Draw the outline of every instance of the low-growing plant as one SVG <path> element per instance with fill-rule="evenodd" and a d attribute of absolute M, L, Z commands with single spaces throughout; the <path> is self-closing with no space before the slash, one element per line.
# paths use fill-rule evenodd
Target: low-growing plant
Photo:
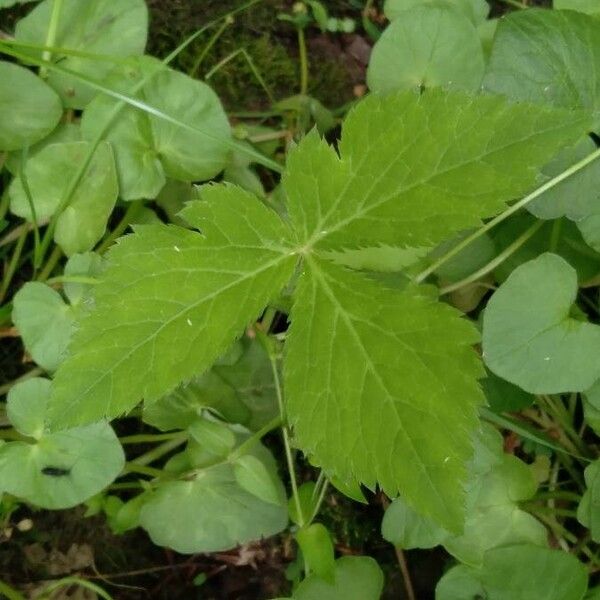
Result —
<path fill-rule="evenodd" d="M 374 46 L 367 76 L 371 92 L 350 109 L 336 138 L 337 117 L 308 95 L 304 31 L 310 17 L 331 30 L 323 3 L 309 2 L 295 15 L 302 60 L 300 94 L 275 103 L 273 114 L 301 126 L 280 131 L 254 120 L 232 126 L 210 85 L 168 67 L 179 49 L 163 60 L 144 56 L 148 12 L 143 0 L 87 0 L 42 0 L 0 42 L 0 155 L 4 170 L 0 248 L 5 265 L 0 316 L 20 338 L 35 368 L 5 385 L 7 426 L 0 431 L 0 491 L 7 520 L 19 501 L 50 510 L 86 504 L 88 515 L 103 513 L 115 534 L 142 527 L 156 544 L 184 553 L 218 552 L 286 531 L 294 536 L 298 559 L 291 572 L 293 600 L 374 600 L 381 597 L 385 577 L 373 557 L 340 556 L 320 511 L 332 490 L 361 504 L 377 496 L 386 507 L 381 534 L 397 548 L 409 598 L 415 598 L 402 550 L 441 546 L 457 561 L 436 585 L 437 600 L 594 599 L 600 534 L 598 443 L 600 404 L 598 276 L 600 272 L 600 78 L 600 8 L 595 1 L 557 0 L 555 8 L 523 8 L 492 20 L 484 0 L 387 0 L 385 8 L 390 23 Z M 118 437 L 108 421 L 133 418 L 139 427 Z"/>

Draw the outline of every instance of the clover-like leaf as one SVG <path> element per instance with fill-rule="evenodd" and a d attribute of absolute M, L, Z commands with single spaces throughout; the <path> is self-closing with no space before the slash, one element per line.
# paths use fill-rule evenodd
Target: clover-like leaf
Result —
<path fill-rule="evenodd" d="M 248 491 L 237 481 L 234 465 L 227 463 L 212 465 L 187 479 L 162 483 L 156 490 L 148 493 L 140 512 L 140 525 L 145 529 L 156 544 L 169 547 L 183 553 L 211 552 L 228 550 L 238 545 L 276 534 L 285 528 L 288 520 L 284 488 L 277 476 L 275 461 L 267 450 L 260 445 L 253 448 L 252 455 L 263 464 L 269 473 L 278 498 L 276 503 L 274 496 L 267 501 Z"/>
<path fill-rule="evenodd" d="M 483 323 L 483 349 L 485 363 L 494 373 L 531 393 L 557 393 L 583 391 L 589 388 L 600 375 L 600 369 L 595 358 L 600 351 L 600 327 L 571 317 L 570 312 L 577 293 L 577 278 L 575 270 L 565 261 L 557 255 L 547 253 L 518 267 L 495 293 L 486 307 Z"/>
<path fill-rule="evenodd" d="M 392 22 L 375 45 L 372 52 L 367 73 L 367 81 L 371 90 L 380 92 L 441 86 L 475 91 L 479 88 L 485 69 L 483 50 L 477 30 L 471 21 L 455 7 L 447 4 L 427 2 L 409 10 L 403 11 L 401 17 Z"/>
<path fill-rule="evenodd" d="M 474 25 L 478 25 L 485 21 L 490 9 L 489 4 L 484 0 L 448 0 L 447 4 L 454 7 L 470 19 Z M 427 4 L 441 4 L 440 0 L 386 0 L 384 7 L 385 14 L 391 21 L 403 15 L 404 11 Z"/>
<path fill-rule="evenodd" d="M 137 97 L 154 108 L 159 115 L 150 115 L 130 106 L 122 108 L 108 131 L 106 138 L 114 147 L 119 179 L 121 197 L 126 200 L 155 197 L 164 185 L 167 177 L 182 181 L 197 181 L 210 179 L 221 171 L 227 163 L 230 152 L 229 147 L 230 127 L 225 113 L 217 96 L 208 85 L 166 67 L 157 60 L 145 57 L 114 73 L 110 80 L 113 86 L 127 93 L 144 78 L 149 79 L 137 93 Z M 114 98 L 98 95 L 83 112 L 82 129 L 85 138 L 93 141 L 111 117 L 117 102 Z M 161 112 L 201 131 L 189 131 L 160 117 Z"/>
<path fill-rule="evenodd" d="M 55 46 L 90 53 L 120 57 L 143 54 L 145 48 L 148 28 L 148 11 L 144 0 L 87 0 L 84 11 L 80 0 L 64 0 L 58 23 Z M 15 36 L 18 41 L 45 46 L 54 0 L 44 0 L 29 14 L 17 23 Z M 58 91 L 67 107 L 79 109 L 84 108 L 97 92 L 75 77 L 50 71 L 48 78 L 49 83 Z M 65 55 L 55 52 L 51 59 L 67 69 L 97 79 L 103 79 L 112 68 L 113 63 L 73 54 Z"/>
<path fill-rule="evenodd" d="M 84 174 L 72 193 L 69 204 L 61 213 L 57 220 L 54 238 L 67 255 L 88 251 L 104 234 L 108 220 L 117 199 L 118 191 L 114 159 L 110 144 L 103 142 L 97 148 Z M 21 176 L 14 178 L 9 188 L 11 212 L 31 221 L 43 222 L 53 215 L 65 199 L 73 177 L 86 159 L 90 144 L 85 141 L 47 145 L 26 163 L 23 176 L 26 180 L 26 186 Z"/>
<path fill-rule="evenodd" d="M 6 151 L 17 150 L 34 144 L 49 134 L 57 126 L 62 114 L 62 103 L 54 91 L 42 80 L 30 71 L 16 64 L 0 61 L 0 79 L 2 83 L 0 90 L 0 151 Z"/>
<path fill-rule="evenodd" d="M 47 285 L 40 282 L 27 282 L 14 297 L 12 319 L 22 338 L 25 347 L 35 362 L 48 371 L 55 371 L 66 355 L 66 350 L 74 328 L 74 316 L 72 307 L 66 303 L 58 292 Z"/>
<path fill-rule="evenodd" d="M 120 443 L 110 426 L 105 423 L 98 423 L 54 433 L 48 433 L 42 430 L 52 383 L 48 380 L 34 378 L 18 384 L 11 389 L 8 398 L 8 414 L 15 426 L 23 433 L 34 437 L 35 441 L 9 442 L 0 447 L 0 491 L 7 492 L 43 508 L 56 509 L 72 507 L 99 492 L 114 480 L 123 468 L 124 456 Z"/>
<path fill-rule="evenodd" d="M 571 11 L 533 9 L 514 12 L 500 20 L 496 34 L 486 75 L 484 79 L 484 88 L 494 93 L 504 94 L 517 100 L 568 108 L 578 108 L 586 110 L 593 114 L 596 127 L 600 124 L 600 77 L 598 73 L 600 62 L 600 33 L 597 20 L 591 16 Z"/>
<path fill-rule="evenodd" d="M 82 320 L 71 347 L 71 356 L 56 375 L 51 415 L 55 424 L 62 427 L 121 414 L 143 399 L 153 401 L 173 390 L 178 384 L 207 369 L 243 331 L 245 327 L 281 289 L 290 278 L 297 260 L 289 246 L 291 233 L 278 216 L 250 194 L 232 186 L 207 186 L 203 192 L 203 201 L 190 203 L 183 216 L 204 234 L 174 226 L 140 226 L 136 234 L 125 237 L 109 254 L 109 264 L 95 290 L 95 310 Z"/>

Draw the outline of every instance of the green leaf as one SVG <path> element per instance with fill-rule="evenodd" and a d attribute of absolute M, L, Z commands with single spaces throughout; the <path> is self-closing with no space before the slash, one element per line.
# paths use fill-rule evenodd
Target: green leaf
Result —
<path fill-rule="evenodd" d="M 589 529 L 591 534 L 592 539 L 596 542 L 600 541 L 600 459 L 587 466 L 584 472 L 585 480 L 587 488 L 578 507 L 577 516 L 579 522 Z"/>
<path fill-rule="evenodd" d="M 74 328 L 74 316 L 72 307 L 65 303 L 60 294 L 49 286 L 39 282 L 27 282 L 14 297 L 12 319 L 22 337 L 25 347 L 35 362 L 48 371 L 55 371 L 66 355 L 66 350 Z"/>
<path fill-rule="evenodd" d="M 593 386 L 582 394 L 582 398 L 585 420 L 595 433 L 600 436 L 600 380 L 595 382 Z"/>
<path fill-rule="evenodd" d="M 122 57 L 143 54 L 145 48 L 148 28 L 148 11 L 144 0 L 88 0 L 84 10 L 79 0 L 64 0 L 58 22 L 55 46 L 92 53 Z M 45 0 L 16 24 L 15 36 L 18 41 L 45 46 L 50 19 L 55 0 Z M 58 91 L 67 107 L 79 109 L 84 108 L 96 92 L 77 79 L 50 71 L 48 78 L 49 83 Z M 63 67 L 99 80 L 103 79 L 112 68 L 113 62 L 54 53 L 52 59 Z M 42 54 L 31 51 L 33 55 Z"/>
<path fill-rule="evenodd" d="M 483 322 L 483 354 L 486 364 L 494 373 L 529 392 L 539 394 L 583 391 L 589 388 L 600 376 L 600 372 L 595 357 L 600 351 L 600 327 L 570 317 L 570 311 L 577 295 L 577 278 L 575 270 L 559 256 L 548 253 L 517 268 L 491 298 L 485 311 Z"/>
<path fill-rule="evenodd" d="M 164 185 L 167 177 L 177 180 L 190 182 L 211 179 L 225 167 L 229 158 L 230 127 L 222 106 L 217 96 L 208 85 L 166 67 L 156 59 L 146 57 L 116 71 L 109 80 L 112 86 L 127 93 L 145 77 L 150 79 L 135 96 L 161 113 L 174 116 L 181 122 L 202 130 L 205 134 L 188 130 L 131 106 L 123 107 L 105 138 L 113 144 L 118 170 L 121 197 L 126 200 L 155 197 Z M 87 106 L 82 119 L 83 138 L 94 140 L 110 118 L 118 101 L 100 94 Z"/>
<path fill-rule="evenodd" d="M 75 278 L 95 278 L 99 277 L 104 267 L 104 263 L 103 259 L 100 255 L 92 252 L 71 255 L 64 268 L 64 276 Z M 63 287 L 65 294 L 72 305 L 78 305 L 85 301 L 91 294 L 93 284 L 70 281 L 66 281 Z"/>
<path fill-rule="evenodd" d="M 72 194 L 70 203 L 58 218 L 54 235 L 55 240 L 67 255 L 90 250 L 105 232 L 107 222 L 117 199 L 118 191 L 114 160 L 111 147 L 104 141 L 97 148 L 88 167 Z M 69 188 L 73 177 L 87 157 L 90 146 L 87 142 L 56 143 L 45 147 L 27 162 L 24 173 L 35 210 L 35 217 L 38 223 L 45 221 L 55 213 Z M 26 190 L 20 177 L 16 177 L 12 182 L 9 189 L 11 211 L 31 222 L 34 218 Z"/>
<path fill-rule="evenodd" d="M 600 165 L 599 161 L 594 161 L 581 170 L 541 195 L 528 205 L 527 209 L 534 215 L 543 219 L 554 219 L 565 215 L 573 221 L 579 221 L 591 215 L 600 213 Z M 565 149 L 558 155 L 541 171 L 550 178 L 558 175 L 594 151 L 597 147 L 590 137 L 586 136 L 577 145 Z"/>
<path fill-rule="evenodd" d="M 489 600 L 529 600 L 541 598 L 545 600 L 581 600 L 587 588 L 587 575 L 585 567 L 571 554 L 558 550 L 553 550 L 525 544 L 496 548 L 487 552 L 483 566 L 479 569 L 461 565 L 453 568 L 441 579 L 436 588 L 436 600 L 476 600 L 483 597 Z"/>
<path fill-rule="evenodd" d="M 279 533 L 287 526 L 287 513 L 283 486 L 277 477 L 275 463 L 269 452 L 260 445 L 252 450 L 269 471 L 273 482 L 277 485 L 279 500 L 277 504 L 265 502 L 239 485 L 234 473 L 234 467 L 227 463 L 222 463 L 203 470 L 188 480 L 172 481 L 161 484 L 155 491 L 149 492 L 140 514 L 140 523 L 148 532 L 154 543 L 172 548 L 181 553 L 213 552 L 228 550 L 238 545 Z"/>
<path fill-rule="evenodd" d="M 597 0 L 554 0 L 553 3 L 554 8 L 559 10 L 564 9 L 573 10 L 589 14 L 600 14 L 600 5 Z"/>
<path fill-rule="evenodd" d="M 367 71 L 367 81 L 371 91 L 382 92 L 409 89 L 419 89 L 441 86 L 475 91 L 479 89 L 485 69 L 483 50 L 477 30 L 469 18 L 454 7 L 443 3 L 426 3 L 402 12 L 402 17 L 392 22 L 374 46 Z"/>
<path fill-rule="evenodd" d="M 189 427 L 190 436 L 207 451 L 219 457 L 226 457 L 234 447 L 236 440 L 235 435 L 228 426 L 223 423 L 205 418 L 198 418 Z"/>
<path fill-rule="evenodd" d="M 124 454 L 117 438 L 110 426 L 105 423 L 97 423 L 52 434 L 40 431 L 40 426 L 44 421 L 47 402 L 51 392 L 51 381 L 43 379 L 30 379 L 13 387 L 8 397 L 9 416 L 16 418 L 13 424 L 24 433 L 35 434 L 37 439 L 34 443 L 24 442 L 10 442 L 0 446 L 0 490 L 14 495 L 42 508 L 59 509 L 75 506 L 99 492 L 114 480 L 124 466 Z"/>
<path fill-rule="evenodd" d="M 234 475 L 237 482 L 243 489 L 265 502 L 277 505 L 281 504 L 280 486 L 279 481 L 275 481 L 264 463 L 255 456 L 250 454 L 247 454 L 236 460 L 234 464 Z"/>
<path fill-rule="evenodd" d="M 535 400 L 534 396 L 524 391 L 517 386 L 510 383 L 488 371 L 486 378 L 481 381 L 483 390 L 491 410 L 497 413 L 508 412 L 516 412 L 527 408 L 533 404 Z"/>
<path fill-rule="evenodd" d="M 509 104 L 500 97 L 470 96 L 463 93 L 427 90 L 422 94 L 403 92 L 385 96 L 373 95 L 359 103 L 348 116 L 343 127 L 340 148 L 341 158 L 314 133 L 306 137 L 290 155 L 284 181 L 291 221 L 305 247 L 327 250 L 387 245 L 415 247 L 432 246 L 464 230 L 481 224 L 480 219 L 501 211 L 507 202 L 530 190 L 537 181 L 536 168 L 544 165 L 565 145 L 576 143 L 590 125 L 581 115 L 521 104 Z M 478 182 L 474 185 L 465 185 L 465 181 Z"/>
<path fill-rule="evenodd" d="M 382 524 L 382 535 L 386 540 L 403 549 L 413 549 L 417 548 L 428 549 L 440 545 L 449 536 L 448 532 L 429 519 L 422 516 L 400 498 L 396 498 L 385 512 Z"/>
<path fill-rule="evenodd" d="M 0 90 L 0 151 L 6 151 L 17 150 L 34 144 L 49 134 L 57 125 L 62 115 L 62 105 L 60 99 L 52 89 L 32 72 L 16 64 L 0 61 L 0 79 L 2 83 Z"/>
<path fill-rule="evenodd" d="M 383 589 L 383 573 L 375 561 L 371 557 L 348 556 L 338 559 L 335 563 L 335 584 L 330 584 L 316 574 L 310 575 L 298 586 L 291 600 L 379 600 Z"/>
<path fill-rule="evenodd" d="M 478 25 L 486 19 L 490 9 L 486 0 L 449 0 L 445 3 L 454 7 L 472 21 L 474 25 Z M 390 20 L 394 20 L 400 16 L 404 17 L 403 12 L 425 4 L 440 4 L 439 0 L 386 0 L 384 7 L 385 14 Z"/>
<path fill-rule="evenodd" d="M 334 546 L 329 532 L 325 526 L 320 523 L 313 523 L 308 526 L 300 529 L 295 536 L 302 552 L 302 556 L 305 562 L 307 572 L 312 572 L 319 577 L 331 585 L 335 585 L 336 577 L 336 565 L 334 557 Z"/>
<path fill-rule="evenodd" d="M 109 254 L 109 264 L 95 290 L 95 309 L 81 321 L 72 344 L 70 357 L 56 375 L 51 417 L 55 426 L 62 427 L 108 416 L 114 417 L 130 409 L 140 400 L 153 401 L 171 391 L 180 383 L 207 369 L 282 288 L 292 275 L 296 259 L 289 247 L 291 233 L 279 217 L 250 194 L 231 186 L 206 186 L 202 192 L 203 200 L 189 204 L 182 216 L 204 233 L 163 225 L 139 227 L 136 234 L 125 237 Z"/>
<path fill-rule="evenodd" d="M 600 31 L 596 18 L 571 11 L 532 9 L 512 13 L 500 20 L 484 82 L 484 88 L 493 93 L 504 94 L 516 100 L 552 105 L 557 107 L 585 109 L 593 114 L 596 126 L 600 125 L 600 78 L 597 73 L 600 63 Z"/>
<path fill-rule="evenodd" d="M 482 372 L 471 347 L 477 338 L 477 332 L 451 308 L 438 303 L 417 288 L 396 292 L 333 264 L 309 259 L 296 291 L 286 355 L 285 372 L 288 417 L 293 425 L 299 447 L 330 475 L 346 480 L 359 481 L 373 489 L 377 482 L 392 497 L 402 490 L 408 502 L 450 529 L 459 529 L 462 523 L 464 491 L 455 483 L 465 478 L 465 463 L 471 453 L 470 433 L 476 426 L 476 406 L 484 401 L 475 380 Z"/>

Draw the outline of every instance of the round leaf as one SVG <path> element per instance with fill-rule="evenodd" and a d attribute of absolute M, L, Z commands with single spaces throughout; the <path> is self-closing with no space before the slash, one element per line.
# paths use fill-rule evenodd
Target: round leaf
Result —
<path fill-rule="evenodd" d="M 27 282 L 14 297 L 12 318 L 15 325 L 21 334 L 25 347 L 35 362 L 48 371 L 55 371 L 63 358 L 74 327 L 73 309 L 65 303 L 59 293 L 45 284 L 38 282 Z"/>
<path fill-rule="evenodd" d="M 600 351 L 600 326 L 572 319 L 569 314 L 577 293 L 577 276 L 575 270 L 559 256 L 547 253 L 517 268 L 492 297 L 485 311 L 483 323 L 483 354 L 486 364 L 494 373 L 531 393 L 557 393 L 583 391 L 590 387 L 600 375 L 596 357 Z"/>
<path fill-rule="evenodd" d="M 50 380 L 42 378 L 32 378 L 15 385 L 9 392 L 7 400 L 7 415 L 14 428 L 24 435 L 38 439 L 42 437 L 44 430 L 44 418 L 47 400 L 50 394 L 51 384 Z"/>
<path fill-rule="evenodd" d="M 147 501 L 142 508 L 139 521 L 156 544 L 172 548 L 181 553 L 190 553 L 224 551 L 244 543 L 273 535 L 283 530 L 287 524 L 287 511 L 283 500 L 277 505 L 265 502 L 245 490 L 237 483 L 232 465 L 225 463 L 206 468 L 192 480 L 163 483 L 156 491 L 150 493 Z M 274 462 L 267 450 L 259 446 L 257 454 L 272 472 L 272 478 L 276 479 Z M 278 483 L 281 498 L 285 498 L 282 484 Z"/>
<path fill-rule="evenodd" d="M 301 528 L 296 534 L 296 539 L 302 552 L 303 557 L 308 569 L 330 584 L 334 584 L 336 579 L 335 574 L 335 570 L 334 547 L 329 532 L 325 526 L 320 523 L 312 523 L 311 525 Z"/>
<path fill-rule="evenodd" d="M 459 88 L 473 91 L 478 89 L 484 73 L 484 60 L 482 46 L 476 29 L 470 20 L 453 7 L 442 4 L 425 4 L 404 12 L 401 18 L 392 22 L 374 46 L 367 74 L 368 85 L 374 91 L 382 92 L 405 89 L 442 86 Z"/>
<path fill-rule="evenodd" d="M 0 88 L 0 151 L 17 150 L 34 144 L 49 134 L 57 126 L 62 114 L 62 105 L 60 99 L 52 89 L 31 71 L 15 64 L 0 61 L 0 80 L 2 84 Z"/>
<path fill-rule="evenodd" d="M 93 53 L 122 57 L 143 54 L 146 43 L 148 24 L 148 11 L 144 0 L 87 0 L 83 10 L 81 0 L 64 0 L 60 14 L 55 46 Z M 17 23 L 15 36 L 18 41 L 45 46 L 50 19 L 55 0 L 44 0 L 28 15 Z M 81 109 L 96 95 L 96 91 L 74 77 L 50 71 L 47 80 L 60 94 L 67 107 Z M 70 55 L 62 55 L 55 53 L 52 59 L 65 68 L 101 81 L 113 67 L 111 61 L 104 61 Z"/>
<path fill-rule="evenodd" d="M 436 586 L 435 595 L 436 600 L 477 600 L 481 598 L 485 598 L 485 592 L 479 579 L 477 570 L 465 565 L 457 565 L 445 573 Z"/>

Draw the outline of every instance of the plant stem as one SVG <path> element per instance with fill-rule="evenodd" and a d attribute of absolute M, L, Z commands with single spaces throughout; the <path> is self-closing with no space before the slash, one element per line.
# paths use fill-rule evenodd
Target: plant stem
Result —
<path fill-rule="evenodd" d="M 187 441 L 188 437 L 187 432 L 179 432 L 178 437 L 168 440 L 142 455 L 134 459 L 128 463 L 129 465 L 134 464 L 140 466 L 146 466 L 164 456 Z"/>
<path fill-rule="evenodd" d="M 297 27 L 298 37 L 298 43 L 300 59 L 300 95 L 307 95 L 308 91 L 308 61 L 305 32 L 303 27 Z"/>
<path fill-rule="evenodd" d="M 63 4 L 63 0 L 54 0 L 52 6 L 52 10 L 49 23 L 45 46 L 50 47 L 55 46 L 59 22 Z M 49 49 L 45 49 L 42 54 L 42 59 L 49 62 L 52 57 L 52 51 Z M 46 78 L 48 74 L 46 67 L 40 67 L 39 73 L 41 78 Z"/>
<path fill-rule="evenodd" d="M 544 225 L 544 221 L 537 221 L 502 252 L 487 264 L 467 277 L 461 280 L 440 289 L 440 295 L 447 294 L 463 287 L 479 279 L 493 270 L 506 260 L 520 248 Z"/>
<path fill-rule="evenodd" d="M 62 251 L 59 246 L 55 246 L 51 254 L 46 263 L 42 269 L 36 280 L 39 281 L 44 282 L 48 279 L 62 255 Z M 42 248 L 40 252 L 43 257 L 44 252 L 43 243 L 42 241 Z"/>
<path fill-rule="evenodd" d="M 37 377 L 43 373 L 43 369 L 36 367 L 27 373 L 16 379 L 10 382 L 4 384 L 0 386 L 0 396 L 4 395 L 9 392 L 12 387 L 17 384 L 33 377 Z"/>
<path fill-rule="evenodd" d="M 14 249 L 11 259 L 8 265 L 7 270 L 3 278 L 1 287 L 0 288 L 0 304 L 2 303 L 7 293 L 18 266 L 28 231 L 26 228 L 21 234 Z"/>
<path fill-rule="evenodd" d="M 19 592 L 1 580 L 0 581 L 0 593 L 8 599 L 6 600 L 26 600 L 24 596 Z"/>
<path fill-rule="evenodd" d="M 279 427 L 282 423 L 280 416 L 277 416 L 272 419 L 236 448 L 228 457 L 228 462 L 233 462 L 245 454 L 269 432 Z"/>
<path fill-rule="evenodd" d="M 226 29 L 230 25 L 234 22 L 233 18 L 226 18 L 219 28 L 213 35 L 205 46 L 202 51 L 198 56 L 194 64 L 189 72 L 189 77 L 195 77 L 204 59 L 208 54 L 214 45 Z"/>
<path fill-rule="evenodd" d="M 422 282 L 442 265 L 458 254 L 482 235 L 524 207 L 542 194 L 556 186 L 560 183 L 581 170 L 600 157 L 600 148 L 599 148 L 578 162 L 544 184 L 497 216 L 486 223 L 479 229 L 455 246 L 415 277 L 417 284 Z"/>
<path fill-rule="evenodd" d="M 148 443 L 161 442 L 167 440 L 177 439 L 181 437 L 181 432 L 176 432 L 174 433 L 150 434 L 141 434 L 124 436 L 119 438 L 120 444 L 135 444 Z"/>
<path fill-rule="evenodd" d="M 325 478 L 321 487 L 317 501 L 315 505 L 312 513 L 307 521 L 306 525 L 310 525 L 314 520 L 320 511 L 323 502 L 327 491 L 329 486 L 329 481 Z"/>

